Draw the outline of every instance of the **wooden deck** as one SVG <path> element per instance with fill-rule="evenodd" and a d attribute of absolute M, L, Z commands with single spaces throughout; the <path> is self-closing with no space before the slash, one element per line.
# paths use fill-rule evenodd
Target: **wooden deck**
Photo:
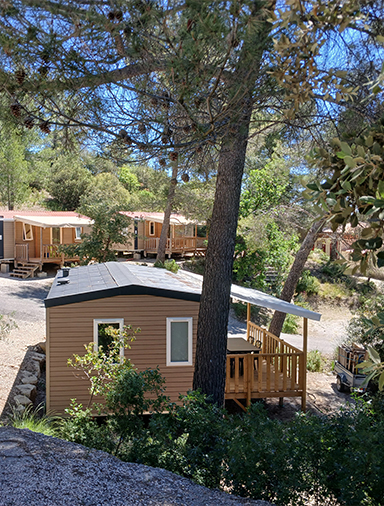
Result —
<path fill-rule="evenodd" d="M 281 399 L 285 397 L 301 397 L 303 411 L 305 411 L 306 385 L 306 353 L 290 345 L 281 339 L 248 321 L 248 341 L 255 345 L 259 350 L 252 353 L 232 354 L 227 354 L 226 374 L 225 399 L 230 399 L 235 401 L 243 408 L 250 405 L 252 399 L 268 398 L 277 397 Z"/>
<path fill-rule="evenodd" d="M 166 246 L 166 253 L 170 258 L 172 254 L 179 254 L 183 256 L 186 253 L 195 253 L 201 257 L 206 251 L 206 247 L 200 246 L 197 241 L 197 237 L 180 237 L 178 238 L 168 238 Z M 144 241 L 144 256 L 148 253 L 153 254 L 157 253 L 160 238 L 149 238 Z"/>

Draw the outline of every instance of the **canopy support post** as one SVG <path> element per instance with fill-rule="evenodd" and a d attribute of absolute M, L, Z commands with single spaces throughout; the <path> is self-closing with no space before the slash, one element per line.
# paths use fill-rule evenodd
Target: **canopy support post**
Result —
<path fill-rule="evenodd" d="M 251 310 L 251 305 L 248 301 L 247 303 L 247 341 L 249 341 L 250 333 L 250 328 Z"/>
<path fill-rule="evenodd" d="M 307 382 L 307 356 L 308 334 L 308 319 L 304 317 L 303 320 L 303 383 L 302 406 L 302 410 L 305 414 L 306 410 L 306 404 Z"/>

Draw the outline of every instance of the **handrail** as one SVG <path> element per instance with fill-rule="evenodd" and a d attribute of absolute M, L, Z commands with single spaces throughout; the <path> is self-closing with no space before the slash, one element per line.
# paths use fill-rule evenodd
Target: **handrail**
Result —
<path fill-rule="evenodd" d="M 282 339 L 276 336 L 259 326 L 249 321 L 248 329 L 249 327 L 249 334 L 247 335 L 247 339 L 251 344 L 256 345 L 256 342 L 262 350 L 263 353 L 274 353 L 278 352 L 278 350 L 284 353 L 297 352 L 302 352 L 299 349 L 291 345 Z"/>
<path fill-rule="evenodd" d="M 43 244 L 42 254 L 42 258 L 45 259 L 51 258 L 50 259 L 55 258 L 53 259 L 61 258 L 62 255 L 59 252 L 59 246 L 61 245 L 55 244 Z"/>
<path fill-rule="evenodd" d="M 285 394 L 292 395 L 301 395 L 304 387 L 303 377 L 304 367 L 304 352 L 294 352 L 290 353 L 227 354 L 225 393 L 228 398 L 239 397 L 245 398 L 248 406 L 252 397 L 268 397 L 269 393 L 283 398 Z"/>
<path fill-rule="evenodd" d="M 14 256 L 17 262 L 18 261 L 29 261 L 29 244 L 21 243 L 23 244 L 17 243 L 16 243 L 14 247 Z"/>

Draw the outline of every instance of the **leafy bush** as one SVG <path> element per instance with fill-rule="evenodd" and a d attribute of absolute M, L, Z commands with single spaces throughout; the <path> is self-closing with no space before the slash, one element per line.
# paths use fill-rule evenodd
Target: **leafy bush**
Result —
<path fill-rule="evenodd" d="M 16 323 L 14 319 L 11 317 L 15 314 L 13 313 L 12 312 L 11 316 L 7 315 L 4 315 L 0 314 L 0 339 L 2 339 L 6 337 L 12 330 L 18 328 Z"/>
<path fill-rule="evenodd" d="M 283 333 L 292 334 L 296 334 L 298 333 L 299 325 L 299 317 L 295 315 L 290 314 L 286 314 L 282 330 Z"/>
<path fill-rule="evenodd" d="M 304 270 L 297 284 L 296 289 L 296 294 L 305 293 L 308 295 L 314 295 L 319 293 L 320 283 L 317 278 L 311 275 L 309 270 Z"/>
<path fill-rule="evenodd" d="M 164 263 L 160 261 L 156 261 L 154 264 L 154 267 L 161 268 L 163 268 L 174 273 L 177 273 L 179 269 L 179 266 L 174 259 L 170 259 L 172 260 L 166 260 Z"/>
<path fill-rule="evenodd" d="M 251 306 L 251 321 L 259 325 L 267 325 L 270 319 L 268 311 L 264 308 L 256 306 Z M 246 321 L 247 315 L 247 304 L 243 302 L 239 301 L 240 302 L 232 302 L 231 305 L 234 311 L 235 315 L 238 320 Z"/>
<path fill-rule="evenodd" d="M 331 261 L 329 260 L 321 269 L 322 274 L 326 277 L 333 281 L 336 280 L 340 280 L 345 279 L 345 272 L 347 268 L 348 267 L 346 263 L 339 262 L 335 261 Z"/>
<path fill-rule="evenodd" d="M 320 351 L 316 349 L 309 352 L 308 351 L 307 358 L 307 370 L 311 372 L 322 372 L 324 367 L 325 361 L 324 357 L 323 356 Z"/>

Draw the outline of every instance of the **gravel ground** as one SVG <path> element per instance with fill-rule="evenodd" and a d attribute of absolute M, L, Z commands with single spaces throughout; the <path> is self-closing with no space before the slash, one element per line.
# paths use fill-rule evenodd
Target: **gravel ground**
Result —
<path fill-rule="evenodd" d="M 270 503 L 237 497 L 215 490 L 210 490 L 165 470 L 132 463 L 125 463 L 101 451 L 91 450 L 80 445 L 24 430 L 15 429 L 11 427 L 0 427 L 0 506 L 124 506 L 271 506 Z"/>
<path fill-rule="evenodd" d="M 25 356 L 28 347 L 45 340 L 45 309 L 43 301 L 49 291 L 53 278 L 37 278 L 21 280 L 11 278 L 6 274 L 0 274 L 0 315 L 6 315 L 12 318 L 18 326 L 0 340 L 0 416 L 3 411 L 20 366 Z"/>

